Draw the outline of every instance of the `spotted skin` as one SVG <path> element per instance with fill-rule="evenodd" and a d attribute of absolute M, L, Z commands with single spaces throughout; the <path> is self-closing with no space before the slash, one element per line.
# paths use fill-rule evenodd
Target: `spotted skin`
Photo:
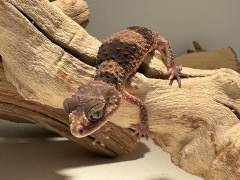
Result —
<path fill-rule="evenodd" d="M 147 110 L 143 102 L 137 97 L 129 93 L 124 89 L 129 80 L 137 71 L 144 59 L 146 55 L 151 54 L 155 51 L 165 51 L 167 59 L 167 64 L 166 64 L 171 85 L 175 78 L 181 87 L 180 75 L 181 67 L 175 66 L 173 53 L 168 40 L 154 32 L 144 27 L 135 26 L 133 27 L 129 27 L 120 31 L 115 33 L 103 41 L 103 42 L 99 49 L 96 64 L 96 73 L 94 81 L 83 87 L 79 88 L 75 95 L 65 100 L 64 105 L 65 111 L 70 114 L 69 116 L 72 134 L 77 137 L 84 137 L 98 130 L 107 120 L 107 116 L 115 111 L 119 105 L 121 99 L 123 98 L 129 102 L 138 106 L 140 110 L 140 122 L 132 125 L 131 128 L 135 130 L 134 136 L 135 135 L 148 137 L 149 133 Z M 90 115 L 88 116 L 89 112 L 83 107 L 92 107 Z M 97 107 L 95 111 L 98 112 L 94 114 L 94 107 Z M 98 97 L 102 97 L 102 101 L 98 98 Z M 113 93 L 105 93 L 109 91 Z M 96 122 L 94 118 L 100 118 L 96 120 Z"/>
<path fill-rule="evenodd" d="M 121 86 L 125 86 L 127 80 L 136 73 L 143 60 L 147 54 L 150 54 L 155 51 L 165 51 L 167 58 L 167 69 L 169 70 L 169 74 L 170 80 L 177 79 L 180 87 L 181 83 L 179 78 L 179 74 L 181 70 L 181 67 L 176 67 L 174 61 L 174 57 L 169 41 L 165 38 L 150 30 L 144 27 L 135 26 L 133 27 L 129 27 L 121 31 L 115 33 L 103 41 L 102 47 L 100 46 L 97 58 L 97 62 L 96 64 L 97 70 L 95 79 L 102 79 L 98 77 L 104 74 L 108 74 L 109 76 L 113 76 L 113 78 L 117 79 L 117 84 L 120 84 Z"/>

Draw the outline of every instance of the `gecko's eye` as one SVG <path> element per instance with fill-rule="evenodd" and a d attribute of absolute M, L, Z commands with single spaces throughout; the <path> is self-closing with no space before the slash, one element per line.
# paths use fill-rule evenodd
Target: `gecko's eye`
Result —
<path fill-rule="evenodd" d="M 92 114 L 91 115 L 89 120 L 92 122 L 98 121 L 100 119 L 104 116 L 104 111 L 102 110 L 98 110 L 100 111 L 95 112 Z"/>

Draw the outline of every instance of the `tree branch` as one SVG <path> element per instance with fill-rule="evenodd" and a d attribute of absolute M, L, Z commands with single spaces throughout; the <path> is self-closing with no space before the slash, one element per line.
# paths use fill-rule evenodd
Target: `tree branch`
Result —
<path fill-rule="evenodd" d="M 83 27 L 85 27 L 88 25 L 89 21 L 90 12 L 88 6 L 88 5 L 85 0 L 55 0 L 50 2 L 60 8 L 63 12 L 76 22 Z"/>

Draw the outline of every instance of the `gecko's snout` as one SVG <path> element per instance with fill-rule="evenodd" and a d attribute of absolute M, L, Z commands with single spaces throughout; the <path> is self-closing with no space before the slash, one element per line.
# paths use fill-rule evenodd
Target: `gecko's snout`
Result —
<path fill-rule="evenodd" d="M 101 121 L 91 121 L 86 117 L 85 113 L 81 111 L 76 110 L 69 114 L 70 131 L 72 135 L 78 138 L 82 138 L 87 136 L 91 134 L 101 127 L 103 124 L 103 122 Z"/>
<path fill-rule="evenodd" d="M 71 134 L 76 137 L 81 138 L 86 136 L 83 135 L 84 133 L 83 127 L 79 126 L 78 126 L 71 124 L 70 127 Z"/>
<path fill-rule="evenodd" d="M 85 134 L 85 132 L 83 124 L 84 120 L 84 116 L 83 115 L 81 116 L 77 116 L 72 113 L 71 112 L 69 116 L 70 128 L 71 134 L 76 137 L 81 138 L 87 136 L 87 134 Z"/>

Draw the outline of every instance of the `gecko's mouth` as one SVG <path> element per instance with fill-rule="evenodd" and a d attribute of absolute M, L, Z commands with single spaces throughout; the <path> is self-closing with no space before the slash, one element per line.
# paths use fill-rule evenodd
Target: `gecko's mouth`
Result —
<path fill-rule="evenodd" d="M 101 119 L 95 122 L 89 122 L 85 115 L 84 114 L 80 115 L 82 116 L 74 115 L 74 113 L 70 113 L 69 117 L 70 123 L 70 130 L 72 135 L 78 138 L 82 138 L 87 136 L 93 133 L 102 127 L 105 123 L 104 119 Z"/>

